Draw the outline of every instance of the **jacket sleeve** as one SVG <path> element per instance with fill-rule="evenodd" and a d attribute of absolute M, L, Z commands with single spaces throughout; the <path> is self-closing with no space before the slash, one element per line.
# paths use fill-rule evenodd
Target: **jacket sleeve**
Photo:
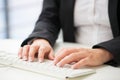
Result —
<path fill-rule="evenodd" d="M 119 24 L 118 27 L 119 27 L 118 30 L 119 31 L 117 36 L 113 39 L 112 40 L 101 43 L 94 46 L 92 47 L 95 48 L 103 48 L 109 51 L 113 56 L 113 60 L 110 61 L 105 64 L 109 64 L 113 66 L 120 66 L 120 23 L 119 25 L 120 21 L 120 14 L 119 16 L 120 12 L 120 2 L 118 2 L 118 6 L 117 15 L 116 19 L 117 17 L 118 23 Z M 115 27 L 114 25 L 113 27 Z M 114 23 L 113 22 L 113 24 L 114 24 Z"/>
<path fill-rule="evenodd" d="M 113 56 L 114 57 L 113 60 L 110 61 L 105 64 L 109 64 L 113 66 L 119 66 L 120 64 L 120 36 L 118 37 L 113 39 L 109 41 L 104 42 L 93 46 L 93 48 L 103 48 L 109 51 Z"/>
<path fill-rule="evenodd" d="M 48 40 L 51 45 L 53 46 L 58 36 L 60 29 L 59 14 L 59 7 L 56 1 L 58 0 L 43 0 L 43 6 L 42 11 L 36 23 L 35 27 L 33 31 L 29 36 L 27 39 L 25 39 L 21 45 L 22 46 L 26 45 L 28 42 L 29 41 L 35 38 L 42 38 Z"/>

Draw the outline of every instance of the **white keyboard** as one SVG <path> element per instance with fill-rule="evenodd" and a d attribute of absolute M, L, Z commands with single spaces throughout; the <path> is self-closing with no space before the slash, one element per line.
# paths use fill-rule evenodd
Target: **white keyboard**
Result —
<path fill-rule="evenodd" d="M 24 61 L 18 58 L 17 55 L 12 55 L 2 52 L 4 53 L 0 52 L 0 64 L 11 67 L 20 69 L 29 71 L 42 74 L 44 75 L 48 75 L 49 76 L 63 79 L 68 78 L 73 78 L 85 75 L 90 74 L 95 72 L 95 70 L 91 69 L 73 69 L 69 68 L 70 65 L 67 66 L 62 68 L 55 66 L 54 66 L 52 61 L 48 60 L 46 60 L 42 63 L 41 63 L 37 61 L 32 62 Z"/>

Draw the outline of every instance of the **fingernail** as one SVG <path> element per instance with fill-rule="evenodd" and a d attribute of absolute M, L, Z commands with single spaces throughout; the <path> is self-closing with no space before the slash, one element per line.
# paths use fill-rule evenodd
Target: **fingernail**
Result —
<path fill-rule="evenodd" d="M 57 63 L 56 65 L 57 67 L 61 67 L 60 63 Z"/>
<path fill-rule="evenodd" d="M 21 59 L 22 58 L 19 54 L 18 58 Z"/>
<path fill-rule="evenodd" d="M 75 67 L 73 66 L 70 67 L 73 69 L 75 69 Z"/>
<path fill-rule="evenodd" d="M 25 57 L 24 55 L 23 60 L 25 60 L 26 62 L 27 59 L 26 55 Z"/>
<path fill-rule="evenodd" d="M 32 57 L 29 57 L 29 61 L 32 62 L 33 61 Z"/>
<path fill-rule="evenodd" d="M 54 58 L 53 63 L 55 63 L 55 59 Z"/>
<path fill-rule="evenodd" d="M 43 59 L 39 59 L 39 62 L 42 63 L 43 61 Z"/>
<path fill-rule="evenodd" d="M 57 63 L 58 62 L 54 59 L 53 63 L 56 65 Z"/>

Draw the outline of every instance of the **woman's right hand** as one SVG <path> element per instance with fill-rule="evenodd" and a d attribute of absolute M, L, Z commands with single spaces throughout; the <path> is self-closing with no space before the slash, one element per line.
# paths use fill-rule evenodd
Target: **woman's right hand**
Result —
<path fill-rule="evenodd" d="M 43 62 L 44 58 L 47 58 L 53 60 L 54 58 L 53 49 L 47 40 L 43 39 L 35 39 L 31 45 L 26 45 L 22 47 L 20 47 L 18 54 L 19 58 L 24 60 L 27 61 L 27 60 L 30 61 L 34 61 L 35 55 L 37 54 L 39 62 Z"/>

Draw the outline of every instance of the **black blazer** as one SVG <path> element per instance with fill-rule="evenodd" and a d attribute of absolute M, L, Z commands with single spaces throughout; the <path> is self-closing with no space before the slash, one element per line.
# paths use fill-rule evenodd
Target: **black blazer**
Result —
<path fill-rule="evenodd" d="M 43 38 L 49 41 L 52 46 L 53 46 L 58 36 L 60 29 L 64 30 L 63 31 L 63 33 L 64 41 L 69 42 L 75 42 L 75 34 L 74 34 L 76 29 L 75 29 L 73 21 L 74 20 L 73 15 L 74 10 L 75 0 L 44 0 L 42 12 L 36 24 L 35 28 L 29 37 L 25 40 L 23 42 L 21 46 L 24 46 L 29 41 L 34 38 Z M 109 17 L 113 34 L 114 35 L 114 39 L 98 44 L 94 45 L 93 48 L 104 48 L 113 54 L 114 58 L 113 60 L 108 63 L 110 63 L 115 66 L 116 66 L 120 65 L 120 1 L 118 0 L 109 0 Z"/>

